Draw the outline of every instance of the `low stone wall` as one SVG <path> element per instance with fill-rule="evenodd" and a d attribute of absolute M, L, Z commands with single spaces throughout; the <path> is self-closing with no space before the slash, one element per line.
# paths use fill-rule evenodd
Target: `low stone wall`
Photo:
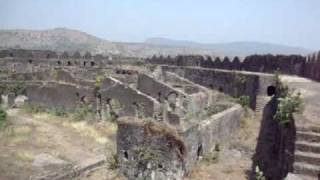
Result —
<path fill-rule="evenodd" d="M 81 104 L 85 104 L 94 109 L 95 105 L 95 93 L 94 89 L 90 88 L 85 88 L 72 84 L 61 83 L 55 82 L 49 82 L 49 83 L 38 85 L 34 85 L 32 84 L 26 85 L 25 95 L 28 97 L 28 101 L 30 104 L 39 105 L 48 108 L 61 108 L 67 110 L 73 110 Z"/>
<path fill-rule="evenodd" d="M 199 84 L 208 88 L 214 89 L 234 97 L 245 96 L 250 96 L 250 107 L 254 109 L 256 104 L 256 97 L 259 91 L 259 76 L 254 74 L 245 74 L 240 72 L 232 71 L 227 71 L 201 68 L 183 67 L 171 66 L 162 66 L 162 70 L 165 71 L 173 72 L 197 84 Z"/>

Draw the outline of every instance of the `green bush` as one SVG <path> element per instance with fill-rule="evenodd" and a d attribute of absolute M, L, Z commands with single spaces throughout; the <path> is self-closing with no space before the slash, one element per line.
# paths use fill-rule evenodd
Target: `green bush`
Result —
<path fill-rule="evenodd" d="M 289 123 L 292 118 L 293 118 L 293 114 L 297 112 L 301 112 L 303 107 L 302 103 L 301 94 L 299 93 L 295 95 L 291 94 L 293 93 L 289 93 L 285 96 L 287 97 L 282 97 L 278 98 L 279 103 L 275 114 L 274 117 L 275 120 L 279 121 L 280 124 L 284 124 Z"/>
<path fill-rule="evenodd" d="M 276 91 L 276 95 L 278 102 L 278 104 L 276 112 L 274 116 L 274 119 L 278 121 L 281 124 L 285 124 L 290 122 L 293 118 L 293 114 L 297 112 L 302 112 L 303 106 L 301 95 L 301 93 L 294 94 L 294 92 L 289 89 L 288 85 L 284 84 L 280 79 L 278 71 L 276 71 L 275 75 Z"/>
<path fill-rule="evenodd" d="M 43 112 L 45 112 L 45 109 L 42 107 L 38 105 L 28 104 L 28 103 L 24 105 L 23 108 L 27 113 L 35 114 Z"/>
<path fill-rule="evenodd" d="M 102 84 L 103 79 L 104 81 L 104 76 L 100 75 L 99 75 L 97 76 L 96 77 L 95 82 L 95 86 L 98 87 L 100 87 Z"/>
<path fill-rule="evenodd" d="M 7 114 L 5 110 L 1 108 L 0 109 L 0 128 L 1 128 L 5 125 L 7 118 Z"/>
<path fill-rule="evenodd" d="M 210 115 L 216 114 L 225 110 L 231 106 L 228 104 L 212 104 L 214 105 L 210 105 L 207 109 L 207 116 L 212 116 Z"/>
<path fill-rule="evenodd" d="M 56 107 L 49 109 L 49 113 L 55 116 L 63 117 L 67 117 L 68 115 L 68 114 L 64 108 L 59 107 Z"/>
<path fill-rule="evenodd" d="M 15 95 L 19 95 L 24 93 L 25 89 L 25 84 L 22 82 L 16 82 L 18 83 L 6 84 L 0 84 L 0 94 L 5 94 L 14 93 Z"/>
<path fill-rule="evenodd" d="M 236 99 L 236 102 L 242 106 L 242 107 L 246 108 L 250 107 L 250 97 L 248 96 L 240 96 L 240 97 Z"/>
<path fill-rule="evenodd" d="M 92 113 L 88 107 L 89 106 L 82 105 L 84 106 L 81 106 L 75 109 L 75 111 L 74 111 L 72 116 L 73 118 L 73 120 L 78 121 L 84 120 L 90 116 L 92 115 Z"/>
<path fill-rule="evenodd" d="M 117 154 L 112 153 L 114 154 L 110 155 L 112 156 L 108 158 L 108 169 L 113 170 L 117 169 L 119 167 L 119 163 Z"/>
<path fill-rule="evenodd" d="M 204 155 L 202 160 L 208 163 L 218 163 L 219 161 L 220 147 L 218 143 L 215 147 L 214 151 L 209 153 L 207 153 Z"/>

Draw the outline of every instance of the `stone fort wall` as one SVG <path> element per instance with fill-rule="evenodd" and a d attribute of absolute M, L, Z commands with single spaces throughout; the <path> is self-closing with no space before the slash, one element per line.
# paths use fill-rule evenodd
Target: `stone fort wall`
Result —
<path fill-rule="evenodd" d="M 318 52 L 308 56 L 294 55 L 252 55 L 248 56 L 241 60 L 237 56 L 233 58 L 225 57 L 224 58 L 218 57 L 213 58 L 211 57 L 198 56 L 194 55 L 186 56 L 167 57 L 159 56 L 153 56 L 152 58 L 148 58 L 146 61 L 153 64 L 160 64 L 179 66 L 196 66 L 208 68 L 224 69 L 229 70 L 239 70 L 255 72 L 273 73 L 278 69 L 280 73 L 292 75 L 297 75 L 302 77 L 306 77 L 320 82 L 320 52 Z"/>

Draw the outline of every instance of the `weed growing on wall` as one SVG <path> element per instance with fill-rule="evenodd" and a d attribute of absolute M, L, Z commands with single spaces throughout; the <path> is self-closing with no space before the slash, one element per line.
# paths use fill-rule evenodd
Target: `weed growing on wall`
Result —
<path fill-rule="evenodd" d="M 49 113 L 55 116 L 63 117 L 67 117 L 68 115 L 68 114 L 64 108 L 62 107 L 53 107 L 55 108 L 50 108 L 48 111 Z"/>
<path fill-rule="evenodd" d="M 211 163 L 218 163 L 219 161 L 220 147 L 218 143 L 215 147 L 215 149 L 211 152 L 205 154 L 202 159 L 204 162 Z"/>
<path fill-rule="evenodd" d="M 25 103 L 22 108 L 25 112 L 33 114 L 42 113 L 40 112 L 45 112 L 45 109 L 39 105 L 35 105 L 27 103 Z"/>
<path fill-rule="evenodd" d="M 7 119 L 7 115 L 6 111 L 2 108 L 0 106 L 0 128 L 2 128 L 5 124 Z"/>
<path fill-rule="evenodd" d="M 0 84 L 0 94 L 7 94 L 12 93 L 16 95 L 16 96 L 19 95 L 23 94 L 25 90 L 25 84 L 22 82 L 15 82 L 17 83 L 7 84 Z"/>
<path fill-rule="evenodd" d="M 119 167 L 119 163 L 117 154 L 113 153 L 107 160 L 108 164 L 108 169 L 113 170 L 117 169 Z"/>
<path fill-rule="evenodd" d="M 103 79 L 104 79 L 104 76 L 100 75 L 98 75 L 97 77 L 96 75 L 95 82 L 95 86 L 97 87 L 101 87 Z"/>
<path fill-rule="evenodd" d="M 284 124 L 288 123 L 292 120 L 293 116 L 294 113 L 303 111 L 302 110 L 302 102 L 301 95 L 302 94 L 298 93 L 295 95 L 292 94 L 294 93 L 290 93 L 285 97 L 278 98 L 278 102 L 279 101 L 276 113 L 274 116 L 274 119 L 278 121 L 279 121 L 280 124 Z"/>
<path fill-rule="evenodd" d="M 278 102 L 278 104 L 276 112 L 274 116 L 274 119 L 278 121 L 281 124 L 285 124 L 290 122 L 293 118 L 293 114 L 298 112 L 302 112 L 303 106 L 301 95 L 301 93 L 295 93 L 292 91 L 290 91 L 289 87 L 281 81 L 280 77 L 278 72 L 275 73 L 276 91 L 276 95 Z"/>
<path fill-rule="evenodd" d="M 213 104 L 207 107 L 207 116 L 211 116 L 218 113 L 223 111 L 229 108 L 231 106 L 228 104 Z"/>
<path fill-rule="evenodd" d="M 77 107 L 72 114 L 72 119 L 76 121 L 79 121 L 84 120 L 90 116 L 92 116 L 93 113 L 92 113 L 87 105 L 82 105 L 78 107 Z"/>
<path fill-rule="evenodd" d="M 236 102 L 242 106 L 244 108 L 249 108 L 250 106 L 250 97 L 248 96 L 240 96 L 240 97 L 236 99 Z"/>

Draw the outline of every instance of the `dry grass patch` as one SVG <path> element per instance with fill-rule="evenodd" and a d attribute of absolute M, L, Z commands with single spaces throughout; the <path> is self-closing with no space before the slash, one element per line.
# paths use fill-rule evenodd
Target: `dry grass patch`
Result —
<path fill-rule="evenodd" d="M 20 152 L 16 152 L 15 155 L 16 159 L 21 161 L 32 162 L 34 159 L 34 154 L 31 153 L 26 151 L 18 151 Z"/>

